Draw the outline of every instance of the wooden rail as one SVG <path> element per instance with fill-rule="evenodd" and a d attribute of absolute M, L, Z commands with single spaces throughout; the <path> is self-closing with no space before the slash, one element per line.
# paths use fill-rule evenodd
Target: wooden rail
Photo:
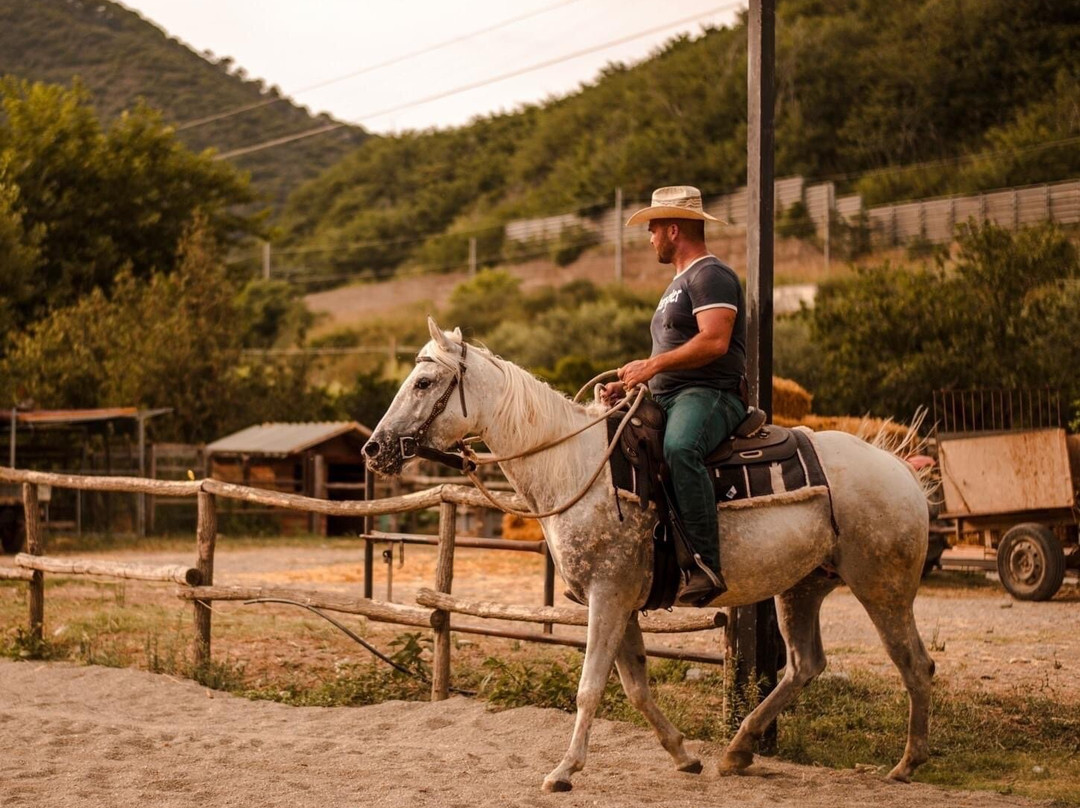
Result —
<path fill-rule="evenodd" d="M 195 624 L 193 656 L 197 670 L 211 662 L 211 601 L 281 599 L 334 611 L 363 615 L 379 621 L 433 629 L 432 700 L 448 698 L 450 683 L 451 631 L 455 631 L 579 647 L 585 646 L 582 639 L 464 624 L 453 626 L 451 614 L 542 623 L 548 633 L 552 623 L 586 626 L 587 610 L 549 607 L 533 608 L 454 598 L 451 594 L 455 545 L 545 552 L 543 542 L 513 542 L 455 535 L 457 506 L 490 507 L 486 497 L 473 489 L 447 483 L 409 494 L 377 500 L 331 501 L 282 492 L 262 490 L 211 479 L 174 482 L 128 477 L 106 477 L 60 474 L 0 468 L 0 481 L 22 483 L 27 539 L 26 552 L 17 556 L 15 569 L 0 569 L 0 579 L 28 580 L 30 636 L 41 639 L 44 619 L 44 572 L 87 574 L 181 583 L 176 596 L 193 603 Z M 369 568 L 372 540 L 409 541 L 438 544 L 434 590 L 425 588 L 418 597 L 421 606 L 409 606 L 322 592 L 273 587 L 215 587 L 213 583 L 218 497 L 275 507 L 328 515 L 367 518 L 365 564 Z M 196 566 L 161 567 L 88 559 L 47 557 L 37 495 L 37 484 L 82 490 L 139 493 L 161 496 L 197 498 Z M 439 531 L 438 538 L 374 533 L 370 517 L 438 507 Z M 641 619 L 642 630 L 659 633 L 714 629 L 725 624 L 721 611 L 670 616 L 653 614 Z M 717 663 L 723 661 L 722 655 L 650 647 L 646 651 L 653 656 Z M 500 503 L 519 509 L 527 504 L 517 495 L 494 494 Z M 545 579 L 545 594 L 552 584 Z"/>
<path fill-rule="evenodd" d="M 276 599 L 289 600 L 324 610 L 365 616 L 379 621 L 426 628 L 432 628 L 432 610 L 362 598 L 356 598 L 325 592 L 277 587 L 229 587 L 199 586 L 188 588 L 180 588 L 175 592 L 178 598 L 199 602 L 224 601 L 247 601 L 265 599 Z"/>
<path fill-rule="evenodd" d="M 15 567 L 0 567 L 0 580 L 10 580 L 29 581 L 33 580 L 34 570 Z"/>
<path fill-rule="evenodd" d="M 422 587 L 417 593 L 416 600 L 420 605 L 450 612 L 504 620 L 579 626 L 588 626 L 588 610 L 584 608 L 540 607 L 501 604 L 492 602 L 463 600 L 444 593 Z M 638 619 L 642 631 L 649 633 L 679 633 L 713 629 L 723 627 L 726 623 L 726 617 L 722 611 L 714 610 L 703 613 L 688 610 L 686 614 L 652 614 Z"/>
<path fill-rule="evenodd" d="M 21 553 L 16 555 L 14 562 L 16 566 L 29 570 L 74 575 L 95 575 L 149 581 L 169 581 L 192 586 L 198 585 L 202 579 L 199 569 L 179 565 L 157 566 L 92 559 L 67 558 Z"/>

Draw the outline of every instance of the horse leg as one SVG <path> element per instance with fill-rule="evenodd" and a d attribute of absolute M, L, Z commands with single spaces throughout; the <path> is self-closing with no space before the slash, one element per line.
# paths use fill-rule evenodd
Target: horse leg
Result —
<path fill-rule="evenodd" d="M 677 770 L 696 774 L 702 772 L 702 765 L 699 759 L 688 754 L 684 747 L 684 736 L 665 716 L 654 701 L 648 683 L 646 654 L 641 630 L 635 612 L 628 621 L 627 629 L 615 661 L 623 688 L 631 704 L 643 714 L 655 731 L 662 745 L 674 759 Z"/>
<path fill-rule="evenodd" d="M 785 642 L 787 651 L 784 676 L 774 689 L 744 720 L 725 752 L 720 764 L 720 774 L 735 773 L 751 765 L 758 742 L 766 729 L 805 686 L 825 669 L 826 659 L 821 639 L 819 613 L 823 600 L 839 582 L 811 574 L 789 590 L 775 597 L 779 628 Z"/>
<path fill-rule="evenodd" d="M 890 657 L 898 669 L 909 695 L 909 717 L 907 741 L 903 757 L 888 775 L 889 779 L 908 783 L 916 768 L 928 759 L 928 722 L 931 697 L 931 679 L 936 668 L 917 631 L 911 602 L 898 607 L 896 603 L 868 601 L 860 597 Z"/>
<path fill-rule="evenodd" d="M 589 731 L 609 677 L 616 654 L 622 642 L 632 609 L 623 603 L 623 598 L 592 591 L 589 596 L 589 612 L 585 658 L 576 698 L 577 711 L 574 729 L 568 749 L 558 766 L 544 779 L 543 790 L 550 792 L 568 791 L 572 789 L 571 776 L 583 768 L 586 758 Z"/>

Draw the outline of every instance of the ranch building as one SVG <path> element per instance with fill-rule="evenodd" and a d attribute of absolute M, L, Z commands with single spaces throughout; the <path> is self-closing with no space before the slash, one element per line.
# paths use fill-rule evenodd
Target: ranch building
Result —
<path fill-rule="evenodd" d="M 365 473 L 362 449 L 371 433 L 370 429 L 355 421 L 339 422 L 291 423 L 266 423 L 252 426 L 208 444 L 205 448 L 206 475 L 215 479 L 268 490 L 334 500 L 363 499 Z M 356 535 L 363 529 L 360 518 L 328 516 L 261 507 L 247 503 L 233 503 L 233 509 L 225 512 L 238 519 L 252 518 L 253 525 L 263 528 L 270 522 L 282 533 L 312 532 L 322 535 Z"/>

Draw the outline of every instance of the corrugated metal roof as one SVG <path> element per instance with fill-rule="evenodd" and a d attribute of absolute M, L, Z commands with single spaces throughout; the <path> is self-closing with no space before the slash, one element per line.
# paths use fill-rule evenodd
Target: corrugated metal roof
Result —
<path fill-rule="evenodd" d="M 283 423 L 267 423 L 252 426 L 208 444 L 206 448 L 206 454 L 246 454 L 276 456 L 287 456 L 307 449 L 349 432 L 354 432 L 364 440 L 371 435 L 371 430 L 355 421 L 343 422 Z"/>
<path fill-rule="evenodd" d="M 59 424 L 92 422 L 117 419 L 126 419 L 149 418 L 172 411 L 171 409 L 139 410 L 133 406 L 112 408 L 57 410 L 21 410 L 16 412 L 17 422 L 24 424 Z M 11 410 L 2 410 L 0 414 L 0 420 L 10 421 Z"/>

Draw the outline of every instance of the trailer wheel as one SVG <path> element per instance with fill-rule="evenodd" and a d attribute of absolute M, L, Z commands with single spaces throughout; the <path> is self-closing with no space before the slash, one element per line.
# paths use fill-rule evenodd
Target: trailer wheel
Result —
<path fill-rule="evenodd" d="M 997 563 L 999 576 L 1005 588 L 1018 600 L 1044 601 L 1053 597 L 1063 583 L 1065 568 L 1065 560 L 1063 548 L 1053 532 L 1044 525 L 1036 523 L 1023 523 L 1013 527 L 1003 537 L 997 550 Z"/>

